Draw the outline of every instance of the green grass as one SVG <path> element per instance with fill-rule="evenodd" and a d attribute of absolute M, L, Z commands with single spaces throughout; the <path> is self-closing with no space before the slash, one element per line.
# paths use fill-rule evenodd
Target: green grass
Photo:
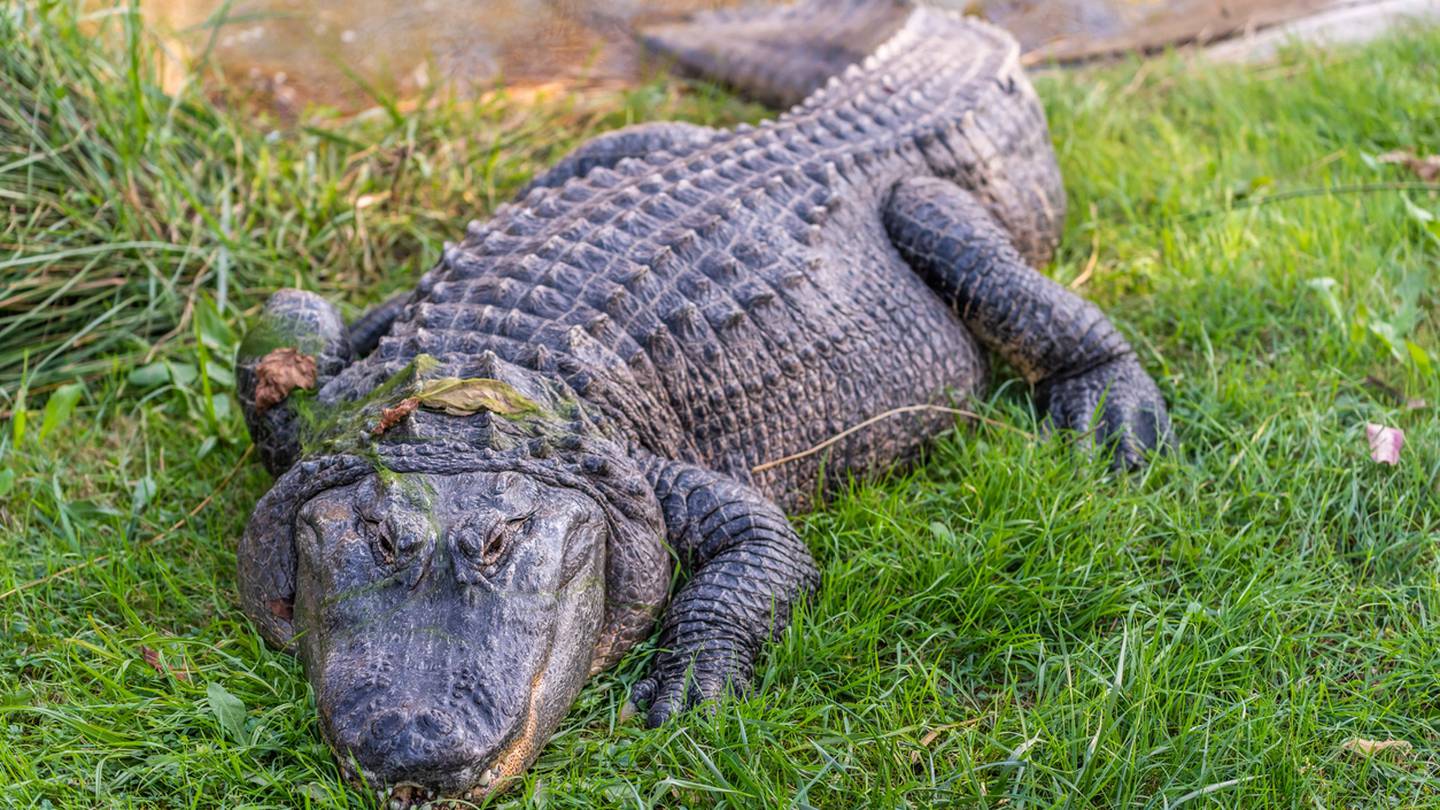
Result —
<path fill-rule="evenodd" d="M 495 804 L 566 806 L 1440 807 L 1439 430 L 1433 407 L 1407 411 L 1364 378 L 1440 404 L 1436 302 L 1440 195 L 1391 188 L 1262 202 L 1282 190 L 1414 182 L 1374 156 L 1398 148 L 1440 153 L 1440 32 L 1420 32 L 1352 52 L 1290 52 L 1279 66 L 1240 70 L 1163 61 L 1041 80 L 1071 199 L 1068 235 L 1051 274 L 1069 282 L 1094 265 L 1084 290 L 1120 321 L 1170 400 L 1183 449 L 1139 476 L 1115 477 L 1057 444 L 986 426 L 945 438 L 915 470 L 856 487 L 799 522 L 826 575 L 820 599 L 763 661 L 757 698 L 650 732 L 616 719 L 627 688 L 645 669 L 644 649 L 592 683 L 521 787 Z M 0 601 L 0 804 L 24 807 L 369 807 L 375 800 L 342 784 L 316 730 L 312 697 L 295 661 L 265 648 L 236 606 L 232 551 L 250 508 L 267 487 L 230 398 L 230 354 L 246 319 L 274 286 L 301 283 L 356 308 L 412 282 L 469 214 L 480 215 L 583 135 L 638 119 L 681 117 L 723 124 L 762 114 L 723 96 L 660 80 L 628 92 L 538 101 L 504 94 L 474 105 L 446 101 L 346 120 L 319 112 L 300 127 L 270 123 L 225 90 L 155 91 L 153 45 L 124 13 L 83 32 L 66 6 L 0 10 L 0 75 L 0 411 L 0 591 L 83 565 Z M 1363 433 L 1367 420 L 1405 428 L 1409 441 L 1396 468 L 1370 462 Z M 1025 390 L 1011 382 L 983 404 L 989 414 L 1033 431 L 1036 421 Z M 1410 752 L 1362 758 L 1341 749 L 1349 738 L 1407 740 Z"/>

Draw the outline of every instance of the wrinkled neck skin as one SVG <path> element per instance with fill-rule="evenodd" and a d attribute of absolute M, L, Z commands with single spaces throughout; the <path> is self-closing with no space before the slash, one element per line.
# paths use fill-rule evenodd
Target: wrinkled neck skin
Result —
<path fill-rule="evenodd" d="M 350 453 L 305 459 L 280 478 L 258 510 L 242 543 L 241 587 L 249 609 L 270 623 L 268 636 L 297 652 L 313 685 L 323 732 L 348 777 L 366 786 L 403 788 L 403 798 L 483 797 L 524 771 L 565 716 L 592 669 L 608 664 L 649 630 L 669 582 L 657 504 L 620 445 L 606 436 L 554 385 L 520 369 L 495 363 L 487 370 L 537 405 L 523 414 L 450 414 L 421 408 L 357 450 L 354 425 L 342 427 Z M 244 567 L 255 549 L 271 545 L 269 569 L 285 567 L 287 534 L 291 578 Z M 277 515 L 289 515 L 289 532 L 271 531 Z M 643 560 L 644 577 L 617 562 Z"/>

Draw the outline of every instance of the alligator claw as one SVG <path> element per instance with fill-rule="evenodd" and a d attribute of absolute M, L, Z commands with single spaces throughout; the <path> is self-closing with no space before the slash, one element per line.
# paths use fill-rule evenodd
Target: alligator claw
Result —
<path fill-rule="evenodd" d="M 1085 447 L 1114 445 L 1113 467 L 1133 470 L 1144 466 L 1148 453 L 1173 447 L 1174 439 L 1165 403 L 1155 383 L 1133 356 L 1128 355 L 1077 375 L 1042 384 L 1039 394 L 1054 428 L 1080 432 Z"/>
<path fill-rule="evenodd" d="M 743 675 L 740 667 L 718 661 L 705 661 L 703 653 L 694 666 L 682 668 L 674 666 L 675 661 L 658 660 L 650 674 L 632 687 L 628 704 L 645 711 L 647 727 L 658 728 L 673 717 L 698 707 L 709 714 L 713 712 L 720 699 L 728 694 L 742 696 L 749 691 L 748 678 Z"/>

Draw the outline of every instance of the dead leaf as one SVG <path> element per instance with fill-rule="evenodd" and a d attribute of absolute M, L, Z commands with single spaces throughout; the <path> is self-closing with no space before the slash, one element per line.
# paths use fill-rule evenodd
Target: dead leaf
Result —
<path fill-rule="evenodd" d="M 462 378 L 448 377 L 424 381 L 417 389 L 415 397 L 423 407 L 440 410 L 450 415 L 463 416 L 485 411 L 505 416 L 517 415 L 536 410 L 537 406 L 504 381 L 486 378 Z"/>
<path fill-rule="evenodd" d="M 1440 155 L 1418 156 L 1411 150 L 1395 150 L 1377 156 L 1376 160 L 1381 163 L 1404 165 L 1423 182 L 1433 182 L 1440 178 Z"/>
<path fill-rule="evenodd" d="M 1383 740 L 1374 740 L 1359 738 L 1351 738 L 1342 743 L 1341 748 L 1346 751 L 1368 757 L 1389 750 L 1393 750 L 1399 754 L 1409 753 L 1413 747 L 1408 741 L 1391 739 Z"/>
<path fill-rule="evenodd" d="M 255 405 L 257 412 L 263 412 L 281 402 L 296 388 L 311 390 L 315 389 L 317 369 L 315 358 L 304 354 L 291 346 L 273 350 L 264 356 L 255 369 L 256 380 Z"/>
<path fill-rule="evenodd" d="M 142 645 L 140 649 L 143 660 L 156 672 L 160 674 L 169 674 L 181 681 L 189 681 L 189 673 L 183 669 L 172 669 L 163 663 L 157 650 Z"/>
<path fill-rule="evenodd" d="M 362 210 L 376 204 L 384 201 L 390 197 L 390 191 L 378 192 L 380 193 L 364 194 L 356 198 L 354 203 L 354 207 Z"/>
<path fill-rule="evenodd" d="M 1402 429 L 1388 427 L 1372 423 L 1366 423 L 1366 433 L 1371 452 L 1371 456 L 1374 461 L 1390 465 L 1398 464 L 1400 453 L 1404 445 L 1405 435 Z"/>
<path fill-rule="evenodd" d="M 146 646 L 141 646 L 140 651 L 143 659 L 150 667 L 158 673 L 165 673 L 165 668 L 160 659 L 159 652 Z"/>
<path fill-rule="evenodd" d="M 927 748 L 941 735 L 941 730 L 936 729 L 928 732 L 920 739 L 919 744 L 921 748 Z M 921 752 L 917 750 L 912 750 L 910 756 L 912 767 L 918 768 L 921 766 L 922 758 Z"/>
<path fill-rule="evenodd" d="M 392 407 L 382 410 L 378 423 L 371 431 L 372 435 L 377 437 L 382 435 L 404 419 L 420 406 L 420 400 L 415 397 L 410 397 L 401 401 Z"/>
<path fill-rule="evenodd" d="M 289 600 L 276 598 L 268 601 L 267 606 L 271 613 L 278 618 L 289 622 L 293 616 L 293 603 Z"/>

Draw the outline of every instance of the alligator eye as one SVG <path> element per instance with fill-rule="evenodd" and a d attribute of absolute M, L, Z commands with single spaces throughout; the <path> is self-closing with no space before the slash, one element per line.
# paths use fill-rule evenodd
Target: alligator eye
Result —
<path fill-rule="evenodd" d="M 356 521 L 356 531 L 368 541 L 378 564 L 391 565 L 412 552 L 420 545 L 420 538 L 398 527 L 390 520 L 374 520 L 361 516 Z"/>
<path fill-rule="evenodd" d="M 377 527 L 375 535 L 375 547 L 378 554 L 386 563 L 394 562 L 399 553 L 398 544 L 389 524 L 382 521 Z"/>
<path fill-rule="evenodd" d="M 487 567 L 495 565 L 501 558 L 508 544 L 510 533 L 510 527 L 505 524 L 496 524 L 485 541 L 481 550 L 481 564 Z"/>
<path fill-rule="evenodd" d="M 377 563 L 387 565 L 392 563 L 396 555 L 396 548 L 390 533 L 381 521 L 373 520 L 363 516 L 358 516 L 355 522 L 355 531 L 368 542 Z"/>
<path fill-rule="evenodd" d="M 459 528 L 456 540 L 459 550 L 470 563 L 480 569 L 488 569 L 496 565 L 502 560 L 511 544 L 513 533 L 511 525 L 504 521 L 496 521 L 487 526 L 471 524 Z"/>

